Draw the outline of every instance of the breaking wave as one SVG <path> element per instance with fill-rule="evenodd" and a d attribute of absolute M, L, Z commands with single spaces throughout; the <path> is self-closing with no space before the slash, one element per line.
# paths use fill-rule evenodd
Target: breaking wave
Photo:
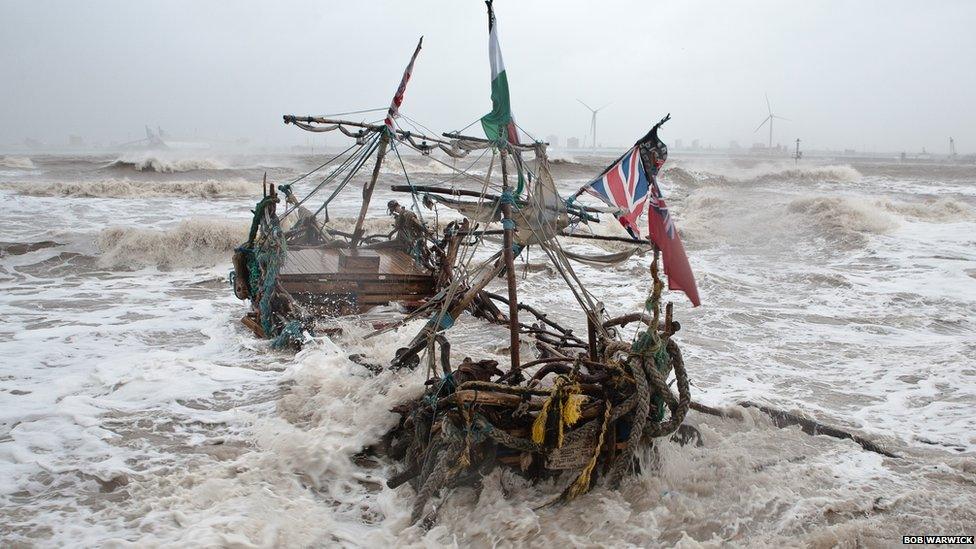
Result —
<path fill-rule="evenodd" d="M 258 184 L 239 178 L 227 180 L 183 181 L 158 182 L 154 181 L 133 181 L 126 179 L 113 179 L 97 181 L 58 182 L 36 183 L 8 184 L 6 188 L 12 188 L 22 195 L 37 196 L 55 196 L 85 198 L 128 198 L 182 196 L 197 198 L 214 198 L 248 196 L 260 191 Z"/>
<path fill-rule="evenodd" d="M 164 158 L 155 156 L 140 157 L 122 157 L 104 166 L 109 169 L 129 169 L 142 172 L 149 171 L 159 173 L 177 173 L 207 170 L 220 170 L 229 169 L 226 165 L 216 160 L 207 158 L 200 159 L 188 158 Z"/>
<path fill-rule="evenodd" d="M 35 167 L 34 163 L 29 157 L 21 156 L 2 156 L 0 159 L 0 167 L 16 169 L 34 169 Z"/>
<path fill-rule="evenodd" d="M 776 198 L 766 193 L 750 190 L 740 193 L 729 193 L 722 189 L 710 187 L 696 190 L 681 202 L 676 215 L 683 235 L 691 245 L 723 243 L 741 245 L 764 250 L 791 250 L 796 243 L 823 238 L 834 245 L 844 248 L 860 247 L 867 244 L 870 235 L 884 234 L 899 227 L 901 218 L 897 209 L 910 205 L 856 196 L 808 196 Z"/>
<path fill-rule="evenodd" d="M 450 167 L 452 163 L 451 159 L 439 161 L 433 158 L 420 156 L 403 156 L 399 158 L 394 154 L 387 154 L 383 161 L 381 168 L 381 172 L 385 174 L 399 175 L 403 173 L 405 169 L 408 174 L 422 173 L 426 174 L 443 175 L 454 174 L 454 170 Z M 403 164 L 401 167 L 401 158 Z M 459 169 L 463 168 L 459 165 Z"/>
<path fill-rule="evenodd" d="M 860 172 L 848 165 L 830 165 L 828 166 L 818 166 L 784 169 L 775 166 L 754 168 L 754 173 L 745 176 L 741 181 L 754 183 L 778 182 L 816 183 L 823 182 L 851 182 L 859 180 L 862 176 Z"/>
<path fill-rule="evenodd" d="M 899 223 L 875 203 L 862 199 L 850 197 L 813 197 L 792 200 L 786 210 L 804 216 L 820 234 L 830 239 L 853 245 L 864 244 L 866 234 L 883 234 L 897 227 Z"/>
<path fill-rule="evenodd" d="M 567 152 L 561 151 L 549 151 L 548 156 L 549 162 L 554 165 L 581 164 L 577 159 Z"/>
<path fill-rule="evenodd" d="M 834 182 L 851 182 L 859 180 L 862 176 L 855 168 L 845 165 L 817 166 L 794 168 L 785 168 L 780 166 L 760 165 L 750 169 L 732 168 L 722 174 L 676 166 L 669 167 L 664 170 L 663 178 L 664 182 L 672 182 L 685 187 L 695 187 L 713 185 L 769 183 L 779 182 L 800 183 L 804 184 Z"/>
<path fill-rule="evenodd" d="M 172 228 L 164 229 L 148 229 L 136 227 L 110 227 L 102 230 L 98 236 L 95 243 L 100 255 L 98 261 L 102 267 L 125 268 L 157 267 L 163 269 L 210 266 L 229 261 L 229 253 L 247 239 L 248 222 L 240 220 L 229 220 L 189 219 Z"/>
<path fill-rule="evenodd" d="M 695 187 L 705 185 L 724 185 L 730 182 L 729 178 L 724 176 L 701 171 L 684 168 L 676 166 L 672 166 L 664 169 L 662 177 L 664 181 L 686 187 Z"/>
<path fill-rule="evenodd" d="M 166 270 L 181 268 L 206 267 L 230 262 L 230 253 L 245 241 L 250 224 L 248 220 L 191 218 L 181 222 L 176 226 L 163 229 L 150 229 L 127 226 L 110 227 L 102 230 L 94 241 L 99 254 L 98 262 L 100 266 L 108 268 L 132 268 L 155 267 Z M 368 235 L 388 233 L 392 229 L 391 219 L 379 217 L 366 219 L 363 232 Z M 332 218 L 326 227 L 352 234 L 356 218 Z M 287 230 L 296 217 L 290 215 L 281 225 Z"/>
<path fill-rule="evenodd" d="M 886 210 L 903 216 L 927 221 L 938 222 L 967 221 L 976 218 L 976 212 L 968 205 L 957 200 L 946 198 L 917 202 L 897 202 L 889 200 L 878 200 L 878 205 Z"/>

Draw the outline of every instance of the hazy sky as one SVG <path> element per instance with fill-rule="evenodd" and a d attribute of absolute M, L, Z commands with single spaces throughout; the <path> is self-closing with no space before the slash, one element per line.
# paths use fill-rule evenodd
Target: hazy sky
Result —
<path fill-rule="evenodd" d="M 966 0 L 929 2 L 907 1 L 569 1 L 495 0 L 516 118 L 535 136 L 586 134 L 590 115 L 575 99 L 608 107 L 599 114 L 598 140 L 608 145 L 632 142 L 667 111 L 673 116 L 663 136 L 724 146 L 732 139 L 745 146 L 767 137 L 753 131 L 767 113 L 763 93 L 768 93 L 774 112 L 792 120 L 776 122 L 775 141 L 786 144 L 799 136 L 808 147 L 946 152 L 948 135 L 955 136 L 959 152 L 976 152 L 976 2 Z M 62 145 L 71 133 L 106 142 L 141 137 L 143 124 L 157 125 L 184 137 L 249 137 L 254 144 L 304 143 L 307 133 L 281 124 L 281 114 L 321 114 L 387 106 L 418 36 L 426 37 L 402 111 L 439 131 L 459 129 L 490 110 L 485 7 L 479 0 L 301 1 L 0 1 L 0 143 L 18 142 L 27 137 Z"/>

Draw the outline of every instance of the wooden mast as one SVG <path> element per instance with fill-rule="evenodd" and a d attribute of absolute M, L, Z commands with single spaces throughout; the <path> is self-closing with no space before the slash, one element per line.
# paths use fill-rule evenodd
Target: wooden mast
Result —
<path fill-rule="evenodd" d="M 361 208 L 351 240 L 350 245 L 351 248 L 356 248 L 363 233 L 363 225 L 367 211 L 388 145 L 390 141 L 390 133 L 384 129 L 380 141 L 377 155 L 377 159 L 370 180 L 363 186 L 363 200 Z"/>
<path fill-rule="evenodd" d="M 520 346 L 517 292 L 514 259 L 515 255 L 514 228 L 515 224 L 512 216 L 511 191 L 508 179 L 507 159 L 508 151 L 507 146 L 500 149 L 503 184 L 503 190 L 501 203 L 502 221 L 504 229 L 504 244 L 503 254 L 506 271 L 507 284 L 508 288 L 510 345 L 511 368 L 516 370 L 520 365 Z"/>
<path fill-rule="evenodd" d="M 351 249 L 357 247 L 363 232 L 363 225 L 367 211 L 386 151 L 391 139 L 397 135 L 393 120 L 398 116 L 399 108 L 402 103 L 407 85 L 412 74 L 413 67 L 422 47 L 423 37 L 421 36 L 414 52 L 403 74 L 399 85 L 392 100 L 383 125 L 379 129 L 381 135 L 376 162 L 370 179 L 363 189 L 363 201 L 350 244 Z"/>

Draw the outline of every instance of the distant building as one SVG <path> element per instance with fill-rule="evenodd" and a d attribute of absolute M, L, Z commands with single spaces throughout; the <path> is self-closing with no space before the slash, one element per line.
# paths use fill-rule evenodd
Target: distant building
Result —
<path fill-rule="evenodd" d="M 683 143 L 682 139 L 675 139 L 674 144 L 674 148 L 677 149 L 682 149 L 683 147 Z"/>
<path fill-rule="evenodd" d="M 69 135 L 68 140 L 68 145 L 71 147 L 84 147 L 85 143 L 84 139 L 80 136 L 76 135 Z"/>
<path fill-rule="evenodd" d="M 559 136 L 555 135 L 550 135 L 546 137 L 546 140 L 550 146 L 555 147 L 559 147 L 560 143 Z"/>
<path fill-rule="evenodd" d="M 737 150 L 741 149 L 741 148 L 738 142 L 732 139 L 729 143 L 728 148 L 731 150 Z"/>
<path fill-rule="evenodd" d="M 576 137 L 570 137 L 568 138 L 567 139 L 567 148 L 572 149 L 576 149 L 580 148 L 580 142 L 578 138 Z"/>
<path fill-rule="evenodd" d="M 691 145 L 691 149 L 696 150 L 700 148 L 700 143 L 699 139 L 693 139 Z"/>

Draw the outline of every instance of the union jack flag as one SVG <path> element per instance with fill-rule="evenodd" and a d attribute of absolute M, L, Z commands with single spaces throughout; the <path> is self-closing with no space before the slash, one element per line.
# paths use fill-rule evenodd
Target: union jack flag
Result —
<path fill-rule="evenodd" d="M 633 237 L 640 239 L 641 235 L 636 222 L 643 212 L 647 203 L 650 184 L 642 164 L 638 146 L 633 147 L 598 177 L 582 189 L 619 210 L 617 218 Z M 656 196 L 652 198 L 652 203 L 664 208 L 665 215 L 668 210 L 655 183 Z"/>
<path fill-rule="evenodd" d="M 635 146 L 617 160 L 599 176 L 577 192 L 574 198 L 585 191 L 618 209 L 618 219 L 634 239 L 643 240 L 636 223 L 648 204 L 648 220 L 649 239 L 662 255 L 669 288 L 685 292 L 694 306 L 700 305 L 697 285 L 679 234 L 657 181 L 657 176 L 667 157 L 667 147 L 657 136 L 658 129 L 669 119 L 670 114 L 654 126 Z"/>

